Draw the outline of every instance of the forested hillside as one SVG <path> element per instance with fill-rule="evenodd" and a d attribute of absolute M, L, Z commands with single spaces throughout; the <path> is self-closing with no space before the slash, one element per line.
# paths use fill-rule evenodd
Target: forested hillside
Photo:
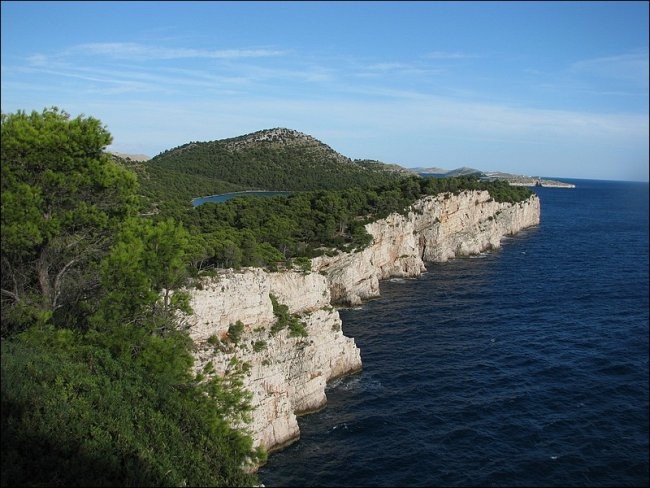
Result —
<path fill-rule="evenodd" d="M 193 236 L 195 266 L 197 270 L 214 267 L 267 266 L 274 268 L 279 265 L 288 266 L 295 260 L 305 263 L 304 259 L 327 253 L 364 249 L 372 240 L 365 228 L 365 224 L 384 217 L 393 212 L 403 212 L 415 201 L 425 196 L 471 189 L 488 190 L 494 200 L 512 202 L 525 199 L 531 194 L 529 189 L 511 187 L 505 182 L 482 182 L 475 175 L 451 178 L 423 178 L 411 175 L 380 186 L 358 187 L 342 190 L 323 190 L 308 192 L 296 192 L 288 196 L 264 197 L 240 197 L 221 203 L 207 203 L 179 215 Z"/>
<path fill-rule="evenodd" d="M 153 198 L 163 199 L 169 185 L 174 185 L 177 198 L 189 201 L 195 197 L 243 189 L 274 190 L 302 190 L 339 189 L 380 184 L 394 180 L 397 176 L 395 172 L 387 171 L 380 165 L 371 166 L 359 164 L 340 154 L 316 139 L 296 131 L 287 129 L 270 129 L 235 138 L 209 142 L 192 142 L 166 151 L 143 163 L 143 168 L 148 171 L 150 180 L 146 186 Z"/>

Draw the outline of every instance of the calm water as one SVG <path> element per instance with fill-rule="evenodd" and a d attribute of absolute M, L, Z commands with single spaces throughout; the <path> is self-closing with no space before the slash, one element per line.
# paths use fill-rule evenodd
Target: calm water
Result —
<path fill-rule="evenodd" d="M 266 197 L 284 195 L 288 194 L 291 192 L 277 191 L 244 191 L 242 192 L 235 192 L 196 198 L 192 200 L 192 205 L 196 207 L 208 202 L 215 202 L 219 203 L 224 202 L 239 196 L 247 196 Z"/>
<path fill-rule="evenodd" d="M 536 188 L 542 207 L 541 225 L 505 240 L 501 249 L 479 257 L 428 265 L 428 272 L 419 279 L 382 282 L 382 298 L 366 303 L 362 309 L 341 311 L 344 333 L 355 338 L 364 364 L 363 372 L 335 382 L 327 389 L 328 405 L 322 412 L 300 418 L 301 440 L 283 451 L 273 454 L 258 474 L 266 486 L 647 486 L 649 481 L 648 246 L 648 184 L 574 180 L 577 189 Z"/>

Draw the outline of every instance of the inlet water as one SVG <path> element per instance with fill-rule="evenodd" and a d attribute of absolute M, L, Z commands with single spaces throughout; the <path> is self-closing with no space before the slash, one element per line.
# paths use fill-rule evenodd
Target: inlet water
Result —
<path fill-rule="evenodd" d="M 192 200 L 192 205 L 196 207 L 209 202 L 221 203 L 236 197 L 245 196 L 264 197 L 268 197 L 286 195 L 290 194 L 290 192 L 282 191 L 242 191 L 202 197 L 199 197 Z"/>

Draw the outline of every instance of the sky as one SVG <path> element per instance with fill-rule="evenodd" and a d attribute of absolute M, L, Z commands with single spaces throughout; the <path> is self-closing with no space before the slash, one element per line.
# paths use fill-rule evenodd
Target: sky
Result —
<path fill-rule="evenodd" d="M 81 115 L 99 118 L 113 136 L 112 151 L 153 155 L 191 141 L 212 141 L 283 126 L 309 134 L 346 156 L 400 164 L 406 167 L 472 168 L 533 176 L 639 181 L 649 181 L 649 3 L 644 1 L 585 2 L 390 2 L 271 2 L 1 1 L 1 108 L 3 113 L 59 107 L 74 117 Z"/>

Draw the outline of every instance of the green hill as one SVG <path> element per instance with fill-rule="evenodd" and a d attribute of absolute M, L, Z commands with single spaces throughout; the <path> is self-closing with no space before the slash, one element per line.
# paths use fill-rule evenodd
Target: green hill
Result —
<path fill-rule="evenodd" d="M 170 189 L 189 203 L 191 198 L 229 191 L 248 189 L 267 190 L 316 190 L 325 189 L 334 190 L 387 183 L 399 178 L 399 174 L 387 166 L 360 164 L 340 154 L 327 145 L 306 134 L 290 129 L 278 128 L 256 132 L 238 137 L 208 142 L 193 142 L 165 151 L 141 165 L 148 177 L 142 185 L 155 192 L 162 190 L 167 193 Z"/>

